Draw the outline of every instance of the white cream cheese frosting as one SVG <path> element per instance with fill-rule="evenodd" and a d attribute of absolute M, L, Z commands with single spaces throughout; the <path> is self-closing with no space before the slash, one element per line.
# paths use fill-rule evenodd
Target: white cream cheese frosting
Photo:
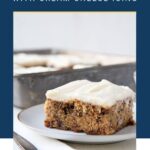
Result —
<path fill-rule="evenodd" d="M 94 105 L 100 105 L 104 107 L 109 107 L 113 105 L 118 101 L 128 99 L 126 98 L 130 98 L 134 99 L 135 98 L 135 94 L 133 90 L 126 86 L 122 86 L 114 84 L 106 80 L 103 80 L 99 82 L 93 82 L 86 80 L 77 80 L 64 85 L 60 87 L 56 88 L 52 90 L 48 90 L 46 93 L 46 98 L 58 101 L 66 101 L 75 100 L 73 99 L 79 100 L 83 102 L 90 103 Z"/>
<path fill-rule="evenodd" d="M 26 68 L 22 67 L 20 68 L 14 69 L 14 75 L 24 74 L 37 73 L 46 72 L 55 71 L 58 69 L 48 67 L 36 66 L 34 67 L 30 67 Z"/>
<path fill-rule="evenodd" d="M 14 63 L 23 67 L 27 67 L 38 66 L 46 65 L 47 57 L 43 55 L 32 54 L 18 53 L 20 54 L 15 54 L 14 57 Z"/>
<path fill-rule="evenodd" d="M 66 54 L 62 55 L 64 54 L 60 54 L 58 55 L 50 55 L 47 60 L 48 60 L 47 62 L 47 66 L 53 66 L 57 68 L 62 68 L 71 67 L 75 65 L 86 65 L 84 66 L 89 65 L 96 65 L 100 64 L 97 60 L 93 59 L 90 58 L 92 57 L 85 57 L 81 56 L 83 57 L 76 55 Z M 84 68 L 83 66 L 81 67 Z"/>
<path fill-rule="evenodd" d="M 96 67 L 98 65 L 91 65 L 81 64 L 77 64 L 73 66 L 73 69 L 82 69 L 87 68 Z"/>

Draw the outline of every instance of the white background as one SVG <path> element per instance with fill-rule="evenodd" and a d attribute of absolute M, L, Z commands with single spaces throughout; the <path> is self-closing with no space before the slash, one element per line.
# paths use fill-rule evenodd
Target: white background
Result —
<path fill-rule="evenodd" d="M 8 138 L 4 139 L 0 139 L 0 149 L 3 150 L 13 150 L 13 140 L 11 139 L 6 139 Z"/>
<path fill-rule="evenodd" d="M 91 13 L 87 12 L 82 13 L 78 12 L 77 13 L 73 12 L 65 13 L 67 12 L 41 12 L 43 13 L 37 12 L 14 12 L 14 49 L 19 49 L 42 48 L 59 48 L 71 50 L 77 50 L 98 52 L 128 55 L 135 55 L 136 49 L 136 12 L 95 12 Z"/>
<path fill-rule="evenodd" d="M 150 140 L 150 139 L 137 139 L 137 143 L 136 141 L 137 145 L 137 146 L 136 150 L 149 150 Z M 13 140 L 11 139 L 0 139 L 0 147 L 6 150 L 13 150 Z"/>

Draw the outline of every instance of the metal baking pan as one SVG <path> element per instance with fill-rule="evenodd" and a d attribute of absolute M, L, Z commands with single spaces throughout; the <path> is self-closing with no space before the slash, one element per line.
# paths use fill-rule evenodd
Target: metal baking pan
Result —
<path fill-rule="evenodd" d="M 45 100 L 45 94 L 47 90 L 52 89 L 67 83 L 74 80 L 87 79 L 93 81 L 99 81 L 103 79 L 106 79 L 112 82 L 120 85 L 124 85 L 128 86 L 135 91 L 135 84 L 133 76 L 134 72 L 136 68 L 136 64 L 134 63 L 125 63 L 127 64 L 122 64 L 107 66 L 100 66 L 89 68 L 83 69 L 69 70 L 63 70 L 51 72 L 38 73 L 26 74 L 21 74 L 16 76 L 15 75 L 13 79 L 14 85 L 13 83 L 14 88 L 13 95 L 14 106 L 16 106 L 20 108 L 27 108 L 34 105 L 43 103 Z M 56 53 L 63 53 L 62 51 L 60 52 L 55 52 L 48 50 L 40 50 L 42 51 L 37 50 L 39 51 L 28 51 L 27 53 L 45 54 Z M 23 52 L 25 51 L 21 51 L 19 52 Z"/>

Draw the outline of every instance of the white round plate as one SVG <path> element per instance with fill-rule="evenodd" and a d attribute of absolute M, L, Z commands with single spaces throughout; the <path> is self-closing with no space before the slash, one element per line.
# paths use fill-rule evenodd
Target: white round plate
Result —
<path fill-rule="evenodd" d="M 95 143 L 99 144 L 106 143 L 112 143 L 127 140 L 132 139 L 136 137 L 136 126 L 129 126 L 124 128 L 115 134 L 111 135 L 88 135 L 84 133 L 78 133 L 70 131 L 61 130 L 57 129 L 48 128 L 44 126 L 44 120 L 45 118 L 43 109 L 45 105 L 41 104 L 29 108 L 22 111 L 18 114 L 18 120 L 26 126 L 42 135 L 52 138 L 62 140 L 74 142 L 83 143 Z"/>

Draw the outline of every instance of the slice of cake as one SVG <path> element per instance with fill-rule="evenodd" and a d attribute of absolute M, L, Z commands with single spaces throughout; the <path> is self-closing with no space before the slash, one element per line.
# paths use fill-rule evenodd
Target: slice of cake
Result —
<path fill-rule="evenodd" d="M 62 86 L 52 90 L 47 91 L 46 96 L 46 101 L 44 107 L 46 117 L 45 124 L 46 127 L 55 128 L 66 130 L 70 130 L 78 132 L 84 132 L 88 134 L 103 135 L 107 135 L 112 134 L 124 127 L 128 125 L 133 124 L 133 114 L 132 109 L 133 105 L 133 101 L 135 97 L 135 94 L 129 87 L 116 85 L 106 80 L 103 80 L 99 82 L 93 82 L 86 80 L 77 80 L 79 81 L 74 81 Z"/>

